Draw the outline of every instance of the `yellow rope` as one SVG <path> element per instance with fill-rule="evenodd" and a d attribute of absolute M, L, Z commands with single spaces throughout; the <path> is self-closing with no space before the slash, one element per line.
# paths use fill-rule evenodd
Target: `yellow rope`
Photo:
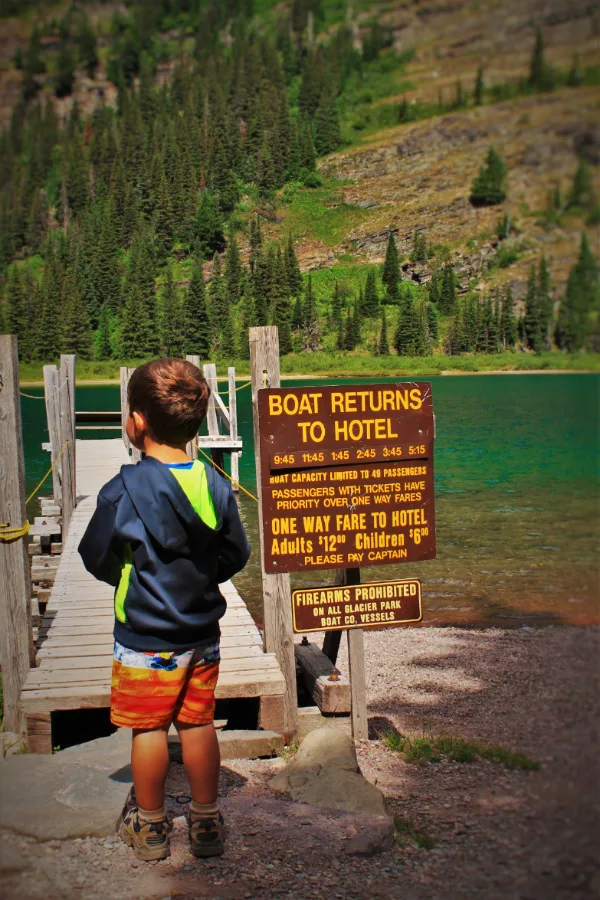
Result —
<path fill-rule="evenodd" d="M 16 527 L 10 527 L 10 523 L 0 523 L 0 542 L 9 543 L 17 540 L 27 535 L 30 529 L 30 523 L 27 519 L 23 525 Z M 26 506 L 44 483 L 52 471 L 59 461 L 70 442 L 66 441 L 56 458 L 41 480 L 36 486 L 26 500 Z"/>
<path fill-rule="evenodd" d="M 230 480 L 232 484 L 236 484 L 240 489 L 252 499 L 258 502 L 258 498 L 242 486 L 237 480 L 235 483 L 229 474 L 217 465 L 211 457 L 210 458 L 198 444 L 197 448 L 202 455 L 206 458 L 209 463 L 220 472 L 228 479 Z"/>
<path fill-rule="evenodd" d="M 233 392 L 236 392 L 241 390 L 251 385 L 252 383 L 253 382 L 249 381 L 240 386 L 235 388 Z M 217 393 L 221 395 L 225 395 L 229 393 L 229 391 L 218 391 Z"/>
<path fill-rule="evenodd" d="M 20 396 L 30 399 L 43 400 L 47 399 L 45 392 L 41 395 L 31 395 L 21 391 L 19 391 Z M 53 393 L 48 395 L 48 399 L 58 395 L 67 383 L 67 379 L 66 378 L 60 386 Z"/>

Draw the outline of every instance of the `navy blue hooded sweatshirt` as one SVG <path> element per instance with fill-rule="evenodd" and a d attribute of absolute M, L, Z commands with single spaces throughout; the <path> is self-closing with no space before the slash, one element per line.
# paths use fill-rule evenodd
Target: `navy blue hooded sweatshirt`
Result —
<path fill-rule="evenodd" d="M 243 568 L 251 553 L 230 485 L 211 467 L 206 466 L 207 481 L 217 520 L 214 530 L 202 521 L 169 468 L 155 458 L 147 457 L 136 465 L 127 465 L 99 492 L 97 508 L 79 545 L 79 552 L 88 571 L 98 579 L 118 587 L 125 561 L 132 563 L 122 615 L 115 620 L 114 638 L 125 647 L 143 651 L 175 651 L 193 648 L 220 634 L 219 619 L 225 614 L 226 602 L 218 586 Z"/>

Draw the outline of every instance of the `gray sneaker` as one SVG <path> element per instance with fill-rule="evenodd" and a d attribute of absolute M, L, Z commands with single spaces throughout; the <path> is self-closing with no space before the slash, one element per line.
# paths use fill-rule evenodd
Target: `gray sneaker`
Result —
<path fill-rule="evenodd" d="M 209 857 L 222 855 L 224 851 L 224 820 L 220 812 L 213 816 L 202 815 L 189 810 L 188 815 L 188 830 L 191 853 L 196 857 Z"/>
<path fill-rule="evenodd" d="M 132 807 L 124 816 L 118 832 L 121 839 L 125 844 L 132 848 L 137 859 L 145 861 L 164 859 L 170 855 L 169 827 L 167 819 L 157 822 L 149 822 L 140 817 L 138 807 Z"/>

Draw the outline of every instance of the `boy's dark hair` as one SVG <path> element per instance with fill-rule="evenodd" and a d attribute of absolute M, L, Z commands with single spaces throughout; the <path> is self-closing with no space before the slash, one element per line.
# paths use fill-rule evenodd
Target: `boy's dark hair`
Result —
<path fill-rule="evenodd" d="M 175 358 L 162 358 L 144 364 L 136 369 L 129 380 L 128 389 L 129 412 L 139 412 L 145 416 L 152 435 L 156 440 L 175 445 L 186 443 L 193 439 L 206 415 L 210 393 L 209 386 L 198 368 L 190 362 Z"/>

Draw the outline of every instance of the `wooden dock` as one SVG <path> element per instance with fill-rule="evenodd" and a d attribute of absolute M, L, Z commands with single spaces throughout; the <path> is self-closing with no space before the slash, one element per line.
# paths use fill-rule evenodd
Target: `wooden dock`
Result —
<path fill-rule="evenodd" d="M 94 579 L 84 568 L 76 549 L 95 509 L 98 490 L 131 459 L 121 438 L 105 440 L 76 440 L 76 485 L 77 501 L 38 638 L 37 667 L 30 670 L 20 697 L 27 722 L 28 745 L 30 752 L 48 753 L 52 751 L 52 714 L 58 711 L 109 707 L 113 636 L 113 588 Z M 221 622 L 221 665 L 216 699 L 258 698 L 258 727 L 283 734 L 285 681 L 275 654 L 264 652 L 262 636 L 231 581 L 220 587 L 227 600 L 227 611 Z"/>

